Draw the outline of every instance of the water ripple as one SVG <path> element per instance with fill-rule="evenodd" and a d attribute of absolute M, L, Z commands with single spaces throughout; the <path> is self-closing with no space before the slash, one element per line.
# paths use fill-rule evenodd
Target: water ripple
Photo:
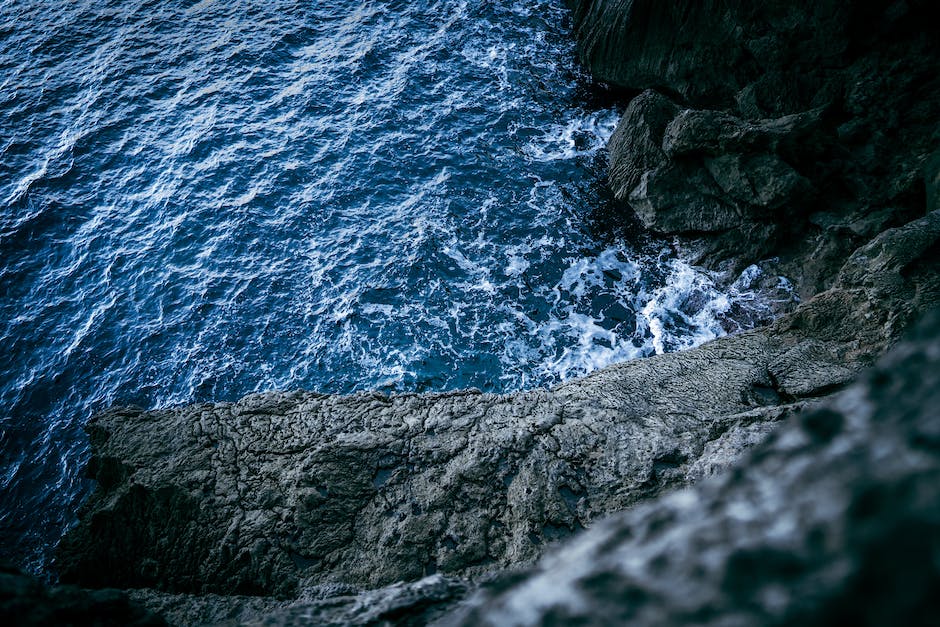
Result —
<path fill-rule="evenodd" d="M 617 120 L 617 110 L 584 107 L 585 80 L 577 68 L 562 0 L 372 2 L 85 0 L 66 2 L 0 0 L 0 407 L 0 524 L 3 556 L 39 570 L 89 487 L 79 473 L 87 451 L 81 427 L 91 414 L 118 402 L 153 407 L 240 397 L 248 392 L 299 387 L 341 393 L 367 388 L 404 391 L 474 387 L 497 392 L 551 384 L 618 360 L 685 348 L 759 316 L 765 304 L 745 285 L 721 294 L 706 277 L 673 259 L 664 243 L 638 236 L 635 244 L 602 242 L 590 231 L 588 213 L 602 203 L 603 147 Z"/>

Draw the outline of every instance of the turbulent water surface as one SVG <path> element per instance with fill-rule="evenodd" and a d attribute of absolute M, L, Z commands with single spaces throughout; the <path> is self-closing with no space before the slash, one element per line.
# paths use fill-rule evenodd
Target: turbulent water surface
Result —
<path fill-rule="evenodd" d="M 687 347 L 725 332 L 733 307 L 750 307 L 746 290 L 718 293 L 706 277 L 672 258 L 661 242 L 639 236 L 621 242 L 592 232 L 592 211 L 602 204 L 602 149 L 618 113 L 591 102 L 576 65 L 561 0 L 477 1 L 78 1 L 0 0 L 0 500 L 3 551 L 20 564 L 39 569 L 88 488 L 79 475 L 86 444 L 80 428 L 92 413 L 116 403 L 158 407 L 187 402 L 232 399 L 253 391 L 300 387 L 342 393 L 369 388 L 402 391 L 475 387 L 496 392 L 553 383 L 618 360 Z"/>

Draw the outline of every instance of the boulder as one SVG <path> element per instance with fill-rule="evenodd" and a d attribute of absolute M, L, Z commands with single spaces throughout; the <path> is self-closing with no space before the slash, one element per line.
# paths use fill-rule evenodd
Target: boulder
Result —
<path fill-rule="evenodd" d="M 710 254 L 722 250 L 749 263 L 772 250 L 783 225 L 803 214 L 814 193 L 813 185 L 780 155 L 797 160 L 806 158 L 800 142 L 815 132 L 820 118 L 818 111 L 758 122 L 748 122 L 730 114 L 717 111 L 682 109 L 657 92 L 647 90 L 630 103 L 609 143 L 609 182 L 615 198 L 627 202 L 646 228 L 663 234 L 706 235 L 713 241 L 706 248 Z M 809 141 L 807 151 L 816 145 Z"/>

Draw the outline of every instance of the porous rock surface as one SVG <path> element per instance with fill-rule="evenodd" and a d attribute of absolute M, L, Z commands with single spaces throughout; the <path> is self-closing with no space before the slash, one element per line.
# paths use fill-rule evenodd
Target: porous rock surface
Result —
<path fill-rule="evenodd" d="M 940 619 L 940 393 L 940 312 L 935 312 L 920 328 L 920 336 L 894 350 L 858 383 L 821 406 L 796 414 L 728 472 L 603 521 L 546 557 L 528 573 L 492 586 L 442 624 L 515 626 L 530 625 L 936 625 Z"/>

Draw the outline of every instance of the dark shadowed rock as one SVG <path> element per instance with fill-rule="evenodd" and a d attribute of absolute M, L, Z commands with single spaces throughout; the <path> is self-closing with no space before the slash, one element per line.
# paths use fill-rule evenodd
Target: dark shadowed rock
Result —
<path fill-rule="evenodd" d="M 653 91 L 647 91 L 631 101 L 609 142 L 610 168 L 609 181 L 615 196 L 622 199 L 627 198 L 640 182 L 646 172 L 655 170 L 666 164 L 668 160 L 663 148 L 663 138 L 666 128 L 679 112 L 679 108 L 667 98 Z"/>
<path fill-rule="evenodd" d="M 935 211 L 940 209 L 940 149 L 937 149 L 925 162 L 923 170 L 924 174 L 928 211 Z"/>
<path fill-rule="evenodd" d="M 58 625 L 132 627 L 159 627 L 167 624 L 162 618 L 129 599 L 125 592 L 117 590 L 84 590 L 71 586 L 60 586 L 48 587 L 33 577 L 24 574 L 13 568 L 0 565 L 0 624 L 8 626 L 25 627 Z"/>
<path fill-rule="evenodd" d="M 719 477 L 603 521 L 544 558 L 527 576 L 492 586 L 459 614 L 444 622 L 449 625 L 637 624 L 650 625 L 702 624 L 707 625 L 936 625 L 940 614 L 940 563 L 937 559 L 940 522 L 940 313 L 935 313 L 920 327 L 919 336 L 890 353 L 864 380 L 818 408 L 798 413 L 730 470 Z"/>
<path fill-rule="evenodd" d="M 761 122 L 748 122 L 729 114 L 716 111 L 680 109 L 665 97 L 653 91 L 646 91 L 631 102 L 609 143 L 609 182 L 616 198 L 626 201 L 648 229 L 667 234 L 707 234 L 711 240 L 708 252 L 719 251 L 751 261 L 772 250 L 781 227 L 797 216 L 813 194 L 813 185 L 776 152 L 785 146 L 790 158 L 802 156 L 799 138 L 808 137 L 818 125 L 818 111 Z"/>
<path fill-rule="evenodd" d="M 648 229 L 682 236 L 681 249 L 694 261 L 713 267 L 738 270 L 760 259 L 777 255 L 805 299 L 831 286 L 847 255 L 881 230 L 900 225 L 923 214 L 925 204 L 935 210 L 937 127 L 940 111 L 940 28 L 929 1 L 825 2 L 690 2 L 686 0 L 570 0 L 582 59 L 595 76 L 634 93 L 657 89 L 657 108 L 628 106 L 621 135 L 610 143 L 610 183 L 616 197 L 629 204 Z M 679 111 L 663 128 L 667 97 Z M 623 141 L 637 124 L 642 129 L 643 141 Z M 646 91 L 637 99 L 652 100 Z"/>
<path fill-rule="evenodd" d="M 737 105 L 759 109 L 762 117 L 773 117 L 802 109 L 821 92 L 832 88 L 833 70 L 847 65 L 858 53 L 858 46 L 897 37 L 912 26 L 927 30 L 932 25 L 915 22 L 928 17 L 929 1 L 899 3 L 886 0 L 859 2 L 770 0 L 765 2 L 664 0 L 567 0 L 573 11 L 581 59 L 597 78 L 632 91 L 654 88 L 709 108 Z"/>

